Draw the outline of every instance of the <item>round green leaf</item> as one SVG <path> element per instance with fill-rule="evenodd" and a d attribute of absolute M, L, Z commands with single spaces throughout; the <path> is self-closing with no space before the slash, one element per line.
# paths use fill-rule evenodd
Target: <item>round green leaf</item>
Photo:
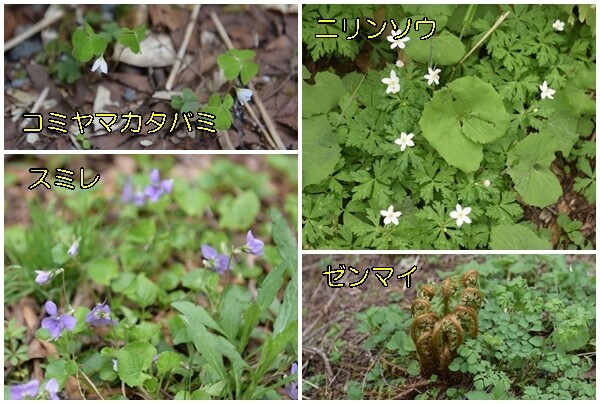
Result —
<path fill-rule="evenodd" d="M 246 85 L 258 72 L 259 68 L 257 64 L 252 62 L 244 62 L 241 68 L 241 72 L 240 77 L 242 84 Z"/>
<path fill-rule="evenodd" d="M 504 135 L 509 123 L 509 117 L 504 108 L 501 97 L 492 86 L 475 77 L 464 77 L 451 82 L 444 88 L 435 92 L 433 99 L 426 104 L 419 124 L 424 136 L 428 141 L 448 163 L 466 172 L 474 171 L 478 169 L 483 158 L 482 144 L 489 143 Z"/>
<path fill-rule="evenodd" d="M 541 238 L 534 232 L 523 225 L 515 224 L 513 225 L 500 225 L 492 227 L 490 245 L 491 249 L 508 250 L 516 249 L 521 250 L 545 250 L 553 248 L 549 242 Z"/>
<path fill-rule="evenodd" d="M 303 150 L 310 150 L 310 153 L 302 153 L 302 159 L 303 163 L 302 167 L 303 185 L 304 187 L 312 184 L 316 184 L 327 178 L 332 173 L 339 158 L 341 149 L 325 115 L 318 115 L 303 120 Z"/>
<path fill-rule="evenodd" d="M 158 357 L 157 366 L 158 371 L 161 376 L 163 376 L 179 366 L 181 360 L 179 354 L 170 351 L 166 351 L 161 353 Z"/>
<path fill-rule="evenodd" d="M 87 272 L 91 280 L 96 283 L 107 286 L 109 285 L 111 280 L 118 277 L 118 268 L 116 263 L 112 260 L 108 258 L 98 258 L 88 263 L 87 268 Z"/>
<path fill-rule="evenodd" d="M 443 66 L 455 64 L 459 61 L 465 53 L 465 48 L 461 40 L 456 36 L 448 31 L 444 31 L 425 40 L 420 40 L 419 37 L 428 34 L 420 27 L 419 33 L 415 36 L 411 35 L 411 39 L 406 46 L 405 53 L 417 62 L 425 63 L 429 63 L 430 52 L 432 52 L 434 65 L 439 65 Z"/>
<path fill-rule="evenodd" d="M 121 380 L 131 387 L 141 386 L 146 380 L 152 377 L 144 372 L 149 369 L 152 363 L 153 359 L 157 352 L 156 348 L 148 343 L 142 342 L 134 342 L 129 344 L 117 352 L 118 368 L 118 373 Z"/>

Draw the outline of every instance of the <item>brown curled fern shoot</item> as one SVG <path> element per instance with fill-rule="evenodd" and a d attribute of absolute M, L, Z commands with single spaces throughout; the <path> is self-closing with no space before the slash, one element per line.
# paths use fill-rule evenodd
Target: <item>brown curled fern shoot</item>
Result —
<path fill-rule="evenodd" d="M 411 329 L 411 336 L 416 346 L 421 368 L 421 376 L 428 378 L 434 374 L 446 379 L 450 374 L 448 367 L 457 354 L 458 349 L 466 337 L 476 338 L 479 330 L 478 314 L 482 301 L 482 295 L 479 289 L 479 273 L 472 268 L 464 274 L 461 279 L 449 278 L 443 282 L 438 295 L 435 285 L 422 285 L 411 307 L 413 321 Z M 441 312 L 439 316 L 434 309 L 434 296 L 439 296 L 441 303 Z M 452 298 L 456 296 L 456 305 L 451 309 Z"/>

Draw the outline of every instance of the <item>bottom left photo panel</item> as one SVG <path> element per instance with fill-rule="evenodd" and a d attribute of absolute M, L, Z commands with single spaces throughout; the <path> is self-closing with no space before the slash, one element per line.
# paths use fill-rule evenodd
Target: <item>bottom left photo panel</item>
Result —
<path fill-rule="evenodd" d="M 298 253 L 297 246 L 298 200 L 297 155 L 67 155 L 5 155 L 4 170 L 4 399 L 136 399 L 159 400 L 198 399 L 298 399 Z"/>

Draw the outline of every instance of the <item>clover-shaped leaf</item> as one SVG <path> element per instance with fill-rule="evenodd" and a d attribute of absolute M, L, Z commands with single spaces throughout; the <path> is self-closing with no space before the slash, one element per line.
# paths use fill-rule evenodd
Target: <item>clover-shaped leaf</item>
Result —
<path fill-rule="evenodd" d="M 198 98 L 191 89 L 185 88 L 182 93 L 182 95 L 176 95 L 172 96 L 171 101 L 171 105 L 174 109 L 178 110 L 183 113 L 188 112 L 195 112 L 199 110 Z"/>
<path fill-rule="evenodd" d="M 435 92 L 433 99 L 425 105 L 422 116 L 419 122 L 423 135 L 428 141 L 449 164 L 467 172 L 474 171 L 478 169 L 483 158 L 482 145 L 493 141 L 503 136 L 509 124 L 509 116 L 504 107 L 501 96 L 497 93 L 491 85 L 475 77 L 464 77 L 451 82 L 444 88 Z"/>
<path fill-rule="evenodd" d="M 80 27 L 76 29 L 72 37 L 73 49 L 73 54 L 74 58 L 82 62 L 88 62 L 95 56 L 103 54 L 107 46 L 107 40 L 98 34 L 94 33 L 93 29 L 89 24 L 85 23 L 85 28 Z"/>
<path fill-rule="evenodd" d="M 134 30 L 127 28 L 122 29 L 120 37 L 118 38 L 118 42 L 125 46 L 130 48 L 133 53 L 140 53 L 140 42 L 144 40 L 146 33 L 146 26 L 140 26 Z"/>
<path fill-rule="evenodd" d="M 230 94 L 225 95 L 224 99 L 222 101 L 217 94 L 213 94 L 209 99 L 208 105 L 201 111 L 211 114 L 215 116 L 215 129 L 225 130 L 230 128 L 233 122 L 233 118 L 231 112 L 234 101 Z"/>
<path fill-rule="evenodd" d="M 235 80 L 239 75 L 242 84 L 246 85 L 258 72 L 258 65 L 251 60 L 255 58 L 255 52 L 251 50 L 240 50 L 232 49 L 220 55 L 217 59 L 218 65 L 223 69 L 225 77 L 229 80 Z"/>

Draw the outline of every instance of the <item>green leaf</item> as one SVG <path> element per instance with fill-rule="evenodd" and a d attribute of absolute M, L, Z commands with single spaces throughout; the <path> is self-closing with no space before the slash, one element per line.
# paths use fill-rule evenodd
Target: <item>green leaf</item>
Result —
<path fill-rule="evenodd" d="M 315 85 L 310 85 L 303 81 L 302 92 L 303 90 L 302 105 L 303 109 L 302 114 L 303 118 L 308 118 L 314 115 L 321 114 L 325 114 L 335 108 L 338 104 L 339 100 L 347 91 L 340 78 L 336 74 L 328 72 L 320 72 L 315 75 Z"/>
<path fill-rule="evenodd" d="M 206 361 L 219 375 L 222 380 L 229 380 L 228 373 L 225 369 L 223 357 L 226 357 L 231 361 L 232 367 L 240 369 L 249 367 L 241 357 L 233 344 L 224 338 L 210 333 L 202 323 L 203 318 L 198 306 L 184 302 L 172 303 L 172 306 L 182 313 L 183 319 L 196 348 L 202 355 Z"/>
<path fill-rule="evenodd" d="M 116 263 L 112 259 L 106 258 L 98 258 L 89 262 L 86 269 L 89 277 L 95 283 L 107 286 L 109 285 L 111 280 L 118 277 L 118 268 Z"/>
<path fill-rule="evenodd" d="M 161 376 L 165 376 L 166 374 L 171 372 L 179 366 L 181 362 L 181 358 L 179 354 L 175 352 L 170 351 L 166 351 L 159 354 L 157 362 L 157 368 L 158 372 Z"/>
<path fill-rule="evenodd" d="M 259 289 L 258 297 L 257 301 L 262 315 L 271 305 L 277 294 L 283 282 L 283 277 L 286 267 L 284 263 L 278 265 L 273 269 L 269 273 L 262 283 Z"/>
<path fill-rule="evenodd" d="M 180 186 L 182 187 L 174 187 L 173 194 L 174 199 L 186 215 L 191 216 L 201 216 L 204 211 L 208 208 L 211 201 L 211 198 L 208 192 L 198 188 L 188 187 Z"/>
<path fill-rule="evenodd" d="M 72 39 L 73 47 L 73 57 L 81 62 L 88 62 L 95 56 L 103 54 L 107 46 L 107 41 L 99 35 L 94 33 L 93 29 L 86 22 L 85 26 L 85 30 L 80 27 L 75 30 Z"/>
<path fill-rule="evenodd" d="M 214 115 L 215 128 L 221 130 L 226 130 L 230 128 L 233 122 L 233 118 L 231 113 L 231 109 L 233 105 L 233 98 L 227 93 L 222 101 L 217 94 L 212 94 L 210 98 L 207 106 L 202 109 L 202 112 L 208 113 Z"/>
<path fill-rule="evenodd" d="M 150 367 L 154 357 L 157 353 L 157 349 L 148 343 L 142 342 L 132 342 L 117 352 L 118 372 L 120 379 L 130 387 L 134 387 L 141 386 L 145 381 L 151 378 L 150 374 L 145 373 Z"/>
<path fill-rule="evenodd" d="M 483 158 L 482 145 L 493 141 L 503 136 L 508 127 L 509 119 L 501 98 L 492 86 L 475 77 L 464 77 L 451 82 L 444 88 L 435 92 L 433 99 L 426 104 L 419 124 L 424 136 L 428 141 L 448 163 L 466 172 L 474 171 L 478 169 Z"/>
<path fill-rule="evenodd" d="M 428 33 L 422 33 L 413 37 L 411 34 L 411 39 L 407 44 L 405 51 L 406 55 L 418 62 L 428 64 L 430 63 L 430 52 L 432 52 L 433 60 L 433 64 L 445 66 L 457 63 L 465 53 L 465 47 L 460 39 L 455 35 L 447 31 L 442 31 L 439 35 L 435 35 L 425 40 L 420 40 L 419 37 Z M 419 32 L 425 32 L 420 26 Z M 432 25 L 425 25 L 429 27 Z"/>
<path fill-rule="evenodd" d="M 189 319 L 206 327 L 208 327 L 218 331 L 224 335 L 223 329 L 219 325 L 210 315 L 205 309 L 190 302 L 182 301 L 172 303 L 171 306 L 186 315 Z"/>
<path fill-rule="evenodd" d="M 224 333 L 230 341 L 235 341 L 242 324 L 242 314 L 251 301 L 251 295 L 246 289 L 236 285 L 226 288 L 226 289 L 221 298 L 219 314 L 219 322 L 222 327 Z"/>
<path fill-rule="evenodd" d="M 143 274 L 139 274 L 135 282 L 125 291 L 125 295 L 131 300 L 143 308 L 147 307 L 151 305 L 156 301 L 158 294 L 158 287 L 142 273 Z"/>
<path fill-rule="evenodd" d="M 303 119 L 303 129 L 302 144 L 303 150 L 310 151 L 302 154 L 302 167 L 303 187 L 313 184 L 317 184 L 331 175 L 340 157 L 340 153 L 341 149 L 338 143 L 336 136 L 333 132 L 326 115 L 318 115 L 308 119 Z M 303 99 L 307 98 L 305 93 Z"/>
<path fill-rule="evenodd" d="M 277 335 L 283 331 L 286 327 L 298 318 L 298 280 L 297 276 L 291 279 L 287 286 L 284 296 L 283 302 L 273 326 L 273 335 Z"/>
<path fill-rule="evenodd" d="M 235 80 L 239 74 L 242 84 L 246 85 L 250 80 L 253 77 L 258 73 L 258 65 L 251 61 L 255 56 L 255 52 L 251 50 L 238 50 L 232 49 L 217 57 L 217 64 L 223 69 L 225 77 L 229 80 Z"/>
<path fill-rule="evenodd" d="M 118 38 L 118 42 L 125 46 L 130 48 L 133 53 L 140 53 L 140 42 L 145 38 L 146 30 L 146 26 L 141 26 L 133 30 L 126 28 L 122 29 L 120 37 Z"/>
<path fill-rule="evenodd" d="M 260 210 L 260 200 L 254 191 L 246 191 L 231 199 L 223 199 L 219 205 L 218 209 L 220 214 L 219 224 L 222 228 L 229 229 L 245 230 L 250 228 L 254 222 Z"/>
<path fill-rule="evenodd" d="M 538 235 L 528 228 L 522 225 L 515 224 L 513 225 L 500 225 L 492 227 L 491 233 L 490 248 L 498 250 L 510 250 L 514 249 L 523 250 L 543 250 L 552 249 L 551 243 L 546 240 L 541 239 Z"/>
<path fill-rule="evenodd" d="M 182 90 L 182 95 L 173 95 L 171 98 L 171 106 L 182 113 L 191 112 L 195 112 L 199 110 L 198 98 L 194 92 L 190 88 L 186 88 Z"/>
<path fill-rule="evenodd" d="M 296 276 L 297 274 L 298 263 L 297 258 L 298 249 L 296 240 L 290 228 L 282 214 L 278 210 L 274 209 L 272 211 L 272 220 L 273 224 L 272 229 L 272 237 L 279 253 L 282 258 L 289 266 L 289 272 L 292 277 Z"/>
<path fill-rule="evenodd" d="M 515 183 L 515 188 L 520 194 L 525 202 L 531 205 L 539 207 L 544 207 L 555 203 L 562 194 L 562 189 L 559 181 L 550 169 L 550 165 L 554 159 L 554 152 L 557 146 L 549 136 L 539 133 L 535 133 L 529 135 L 523 140 L 518 143 L 508 154 L 507 159 L 509 166 L 513 166 L 507 171 Z"/>

